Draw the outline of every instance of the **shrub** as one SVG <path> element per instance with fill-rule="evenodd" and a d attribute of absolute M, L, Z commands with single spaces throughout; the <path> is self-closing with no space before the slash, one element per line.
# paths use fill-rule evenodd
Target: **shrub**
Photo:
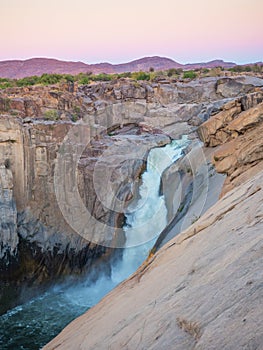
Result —
<path fill-rule="evenodd" d="M 201 330 L 200 326 L 197 322 L 189 321 L 183 318 L 179 317 L 176 319 L 178 327 L 192 336 L 193 336 L 196 341 L 197 341 L 200 339 L 201 335 Z"/>
<path fill-rule="evenodd" d="M 39 79 L 39 82 L 44 85 L 56 84 L 56 83 L 60 82 L 63 78 L 63 76 L 59 74 L 45 74 L 47 73 L 43 74 Z"/>
<path fill-rule="evenodd" d="M 47 110 L 44 114 L 44 119 L 47 120 L 51 121 L 55 121 L 59 119 L 58 111 L 56 110 L 54 110 L 50 109 L 52 110 Z"/>
<path fill-rule="evenodd" d="M 16 85 L 19 87 L 27 86 L 31 86 L 36 84 L 39 83 L 39 77 L 35 76 L 30 76 L 32 77 L 27 77 L 20 79 L 16 81 Z"/>
<path fill-rule="evenodd" d="M 81 85 L 85 85 L 90 83 L 90 78 L 89 77 L 84 75 L 85 76 L 83 76 L 78 79 L 78 83 Z"/>
<path fill-rule="evenodd" d="M 168 77 L 170 77 L 176 74 L 177 74 L 177 70 L 174 68 L 172 68 L 168 70 L 167 73 Z"/>
<path fill-rule="evenodd" d="M 111 81 L 113 78 L 114 77 L 110 74 L 102 73 L 100 74 L 91 76 L 91 79 L 94 81 Z"/>
<path fill-rule="evenodd" d="M 192 70 L 188 70 L 190 71 L 184 71 L 183 75 L 183 79 L 193 79 L 197 77 L 197 74 Z"/>
<path fill-rule="evenodd" d="M 14 83 L 10 81 L 11 82 L 0 82 L 0 89 L 5 89 L 11 87 L 15 86 L 14 85 Z"/>
<path fill-rule="evenodd" d="M 132 74 L 132 78 L 136 80 L 150 80 L 150 74 L 142 71 L 138 71 L 140 72 L 136 72 Z"/>
<path fill-rule="evenodd" d="M 67 82 L 73 83 L 75 80 L 74 76 L 69 74 L 64 74 L 63 76 L 63 80 L 65 80 Z"/>
<path fill-rule="evenodd" d="M 118 74 L 118 78 L 131 78 L 132 75 L 131 72 L 123 72 L 125 73 Z"/>
<path fill-rule="evenodd" d="M 74 114 L 71 115 L 71 118 L 72 122 L 75 122 L 73 123 L 77 122 L 78 118 L 78 115 L 74 113 Z"/>

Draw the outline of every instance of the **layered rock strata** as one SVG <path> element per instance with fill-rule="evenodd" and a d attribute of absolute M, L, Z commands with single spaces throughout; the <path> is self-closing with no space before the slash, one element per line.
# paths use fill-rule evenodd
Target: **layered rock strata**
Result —
<path fill-rule="evenodd" d="M 128 280 L 124 282 L 109 294 L 97 305 L 66 327 L 57 337 L 44 347 L 45 350 L 62 349 L 150 349 L 260 349 L 263 341 L 262 309 L 261 304 L 263 294 L 262 281 L 263 275 L 262 271 L 263 191 L 262 187 L 263 175 L 260 173 L 227 194 L 193 225 L 170 241 L 151 258 Z"/>
<path fill-rule="evenodd" d="M 80 156 L 79 165 L 76 165 L 76 155 L 72 153 L 64 153 L 66 167 L 56 180 L 56 171 L 58 156 L 62 151 L 62 146 L 71 129 L 75 134 L 80 131 L 88 133 L 90 129 L 86 124 L 77 127 L 70 123 L 49 123 L 23 124 L 19 118 L 10 118 L 10 116 L 1 116 L 0 137 L 1 142 L 0 149 L 0 202 L 1 206 L 0 231 L 1 243 L 0 250 L 1 288 L 0 286 L 1 312 L 19 301 L 21 289 L 30 288 L 29 295 L 40 286 L 56 280 L 61 276 L 89 271 L 94 264 L 107 271 L 110 264 L 105 262 L 122 251 L 113 248 L 123 246 L 125 240 L 122 231 L 125 203 L 132 198 L 136 190 L 133 186 L 144 168 L 148 151 L 153 147 L 160 146 L 170 142 L 169 138 L 161 133 L 157 134 L 145 133 L 139 127 L 131 126 L 127 133 L 140 133 L 140 135 L 118 136 L 118 131 L 111 137 L 105 133 L 98 136 L 87 145 L 83 145 L 83 152 Z M 75 231 L 72 222 L 78 222 L 79 207 L 74 205 L 72 199 L 76 191 L 80 194 L 91 219 L 87 223 L 88 230 L 86 235 L 81 231 Z M 99 172 L 94 170 L 98 160 L 106 166 L 111 177 L 106 184 L 106 178 L 98 176 Z M 62 211 L 56 189 L 57 184 L 62 185 L 61 190 L 65 195 L 64 202 L 70 210 L 66 215 Z M 100 199 L 97 193 L 94 183 L 105 190 Z M 118 195 L 122 206 L 118 210 L 113 206 Z M 117 154 L 125 154 L 117 163 Z M 108 198 L 105 189 L 112 194 Z M 66 216 L 73 214 L 73 220 Z M 100 264 L 96 263 L 100 258 Z"/>
<path fill-rule="evenodd" d="M 122 210 L 135 195 L 140 172 L 144 169 L 147 152 L 154 146 L 166 144 L 173 137 L 179 137 L 183 134 L 192 134 L 201 123 L 216 114 L 231 111 L 231 120 L 242 111 L 247 110 L 262 101 L 263 79 L 242 76 L 235 78 L 208 78 L 185 83 L 172 81 L 164 81 L 157 83 L 134 82 L 129 79 L 78 87 L 75 83 L 49 87 L 38 86 L 23 88 L 11 88 L 0 92 L 1 121 L 0 126 L 0 170 L 1 234 L 1 278 L 0 297 L 4 306 L 3 311 L 17 302 L 22 286 L 26 285 L 33 289 L 62 276 L 89 270 L 96 260 L 100 259 L 100 265 L 107 270 L 108 266 L 101 263 L 113 255 L 112 246 L 121 246 L 124 240 L 122 229 L 124 218 Z M 73 201 L 77 188 L 84 208 L 95 219 L 95 223 L 86 225 L 87 236 L 75 232 L 75 224 L 81 223 L 81 212 Z M 57 165 L 64 152 L 66 154 L 62 181 L 55 181 L 60 191 L 62 201 L 71 219 L 62 215 L 54 183 Z M 76 154 L 65 142 L 71 130 L 75 130 L 76 153 L 81 148 L 81 154 Z M 113 189 L 108 196 L 105 184 L 105 177 L 97 163 L 98 158 L 105 169 Z M 179 209 L 168 204 L 169 219 Z M 86 140 L 85 135 L 89 135 L 87 147 L 81 143 L 81 136 Z M 99 236 L 103 225 L 103 239 Z M 76 157 L 80 157 L 77 168 Z M 115 208 L 121 211 L 116 215 Z M 169 135 L 163 135 L 160 129 Z M 100 197 L 95 192 L 99 189 Z M 96 178 L 94 189 L 94 173 Z M 172 200 L 167 197 L 167 203 Z"/>
<path fill-rule="evenodd" d="M 184 231 L 169 241 L 147 260 L 131 277 L 116 288 L 97 305 L 66 327 L 57 337 L 44 347 L 45 350 L 82 348 L 89 349 L 191 349 L 260 349 L 263 342 L 263 334 L 261 301 L 263 296 L 262 279 L 263 216 L 262 131 L 262 107 L 261 98 L 253 96 L 246 97 L 246 108 L 241 106 L 240 100 L 235 100 L 222 107 L 221 111 L 201 126 L 198 131 L 200 136 L 207 145 L 219 147 L 203 151 L 209 152 L 217 170 L 228 174 L 221 199 Z M 177 164 L 169 168 L 163 176 L 162 190 L 170 204 L 175 204 L 173 198 L 177 198 L 178 182 L 183 187 L 189 186 L 192 174 L 187 174 L 187 168 L 191 163 L 191 156 Z M 196 162 L 189 171 L 196 172 L 197 176 L 201 175 L 202 165 L 193 148 L 192 162 Z M 170 196 L 165 186 L 168 182 L 172 187 Z M 177 209 L 172 206 L 170 212 L 171 218 Z M 185 175 L 183 179 L 177 181 L 175 176 Z M 215 175 L 212 168 L 210 174 Z"/>
<path fill-rule="evenodd" d="M 221 145 L 214 153 L 213 162 L 218 173 L 226 173 L 228 176 L 225 182 L 222 195 L 226 193 L 233 188 L 241 184 L 255 174 L 262 171 L 263 167 L 263 141 L 262 137 L 263 127 L 263 102 L 256 105 L 252 97 L 252 103 L 247 104 L 252 108 L 242 111 L 237 109 L 235 100 L 235 106 L 230 107 L 229 104 L 225 106 L 223 111 L 213 117 L 202 125 L 200 127 L 198 132 L 202 140 L 209 146 Z M 256 101 L 261 101 L 256 93 L 253 97 L 257 96 Z"/>

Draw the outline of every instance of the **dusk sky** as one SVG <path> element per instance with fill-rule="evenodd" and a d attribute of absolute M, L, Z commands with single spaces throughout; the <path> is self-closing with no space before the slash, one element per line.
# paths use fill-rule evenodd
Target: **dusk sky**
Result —
<path fill-rule="evenodd" d="M 24 59 L 34 57 L 51 57 L 65 60 L 82 61 L 88 63 L 106 62 L 116 63 L 129 61 L 140 57 L 157 55 L 169 57 L 181 63 L 207 61 L 217 58 L 243 63 L 263 61 L 263 0 L 164 0 L 160 1 L 138 0 L 129 1 L 117 0 L 0 0 L 0 21 L 1 43 L 0 60 L 15 59 Z"/>

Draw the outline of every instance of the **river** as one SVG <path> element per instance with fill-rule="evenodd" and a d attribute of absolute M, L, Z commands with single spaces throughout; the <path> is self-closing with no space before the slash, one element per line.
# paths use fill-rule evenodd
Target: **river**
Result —
<path fill-rule="evenodd" d="M 164 198 L 159 194 L 161 174 L 168 166 L 181 157 L 182 151 L 189 142 L 185 136 L 180 140 L 175 140 L 164 147 L 154 148 L 149 152 L 146 171 L 142 175 L 142 183 L 139 190 L 140 196 L 135 208 L 131 208 L 126 214 L 126 224 L 124 228 L 126 237 L 126 246 L 124 250 L 122 260 L 111 267 L 111 276 L 101 275 L 96 282 L 91 283 L 88 279 L 78 283 L 69 279 L 66 283 L 54 286 L 43 294 L 9 311 L 0 317 L 0 350 L 38 350 L 53 338 L 71 321 L 86 311 L 117 285 L 132 274 L 144 261 L 158 236 L 167 224 L 167 211 Z"/>

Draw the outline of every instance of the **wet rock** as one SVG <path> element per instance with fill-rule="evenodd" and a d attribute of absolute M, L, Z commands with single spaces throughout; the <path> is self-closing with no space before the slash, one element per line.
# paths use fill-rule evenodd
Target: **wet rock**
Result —
<path fill-rule="evenodd" d="M 261 173 L 227 194 L 190 227 L 170 241 L 142 265 L 132 277 L 117 287 L 97 305 L 71 323 L 54 339 L 44 347 L 45 350 L 83 348 L 87 349 L 104 348 L 106 343 L 109 348 L 144 349 L 159 349 L 163 348 L 180 350 L 189 349 L 225 349 L 260 348 L 263 340 L 262 311 L 262 268 L 263 192 L 262 185 L 263 177 Z M 100 334 L 103 329 L 103 338 Z"/>

